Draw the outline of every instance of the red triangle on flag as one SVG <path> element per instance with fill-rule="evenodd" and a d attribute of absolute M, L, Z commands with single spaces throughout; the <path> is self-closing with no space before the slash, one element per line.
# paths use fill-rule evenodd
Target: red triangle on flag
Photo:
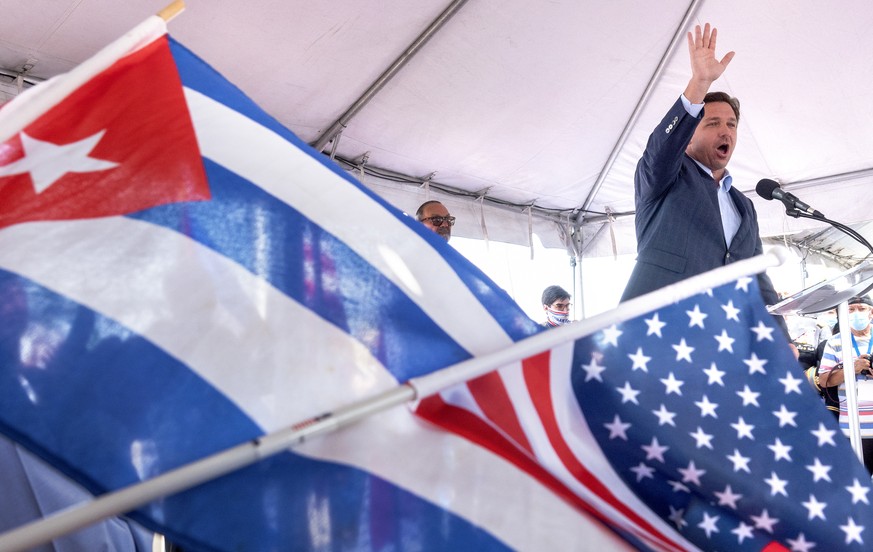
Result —
<path fill-rule="evenodd" d="M 0 228 L 27 221 L 91 218 L 126 214 L 169 203 L 210 199 L 210 193 L 194 130 L 167 38 L 163 36 L 145 47 L 119 60 L 50 109 L 17 135 L 0 146 Z"/>

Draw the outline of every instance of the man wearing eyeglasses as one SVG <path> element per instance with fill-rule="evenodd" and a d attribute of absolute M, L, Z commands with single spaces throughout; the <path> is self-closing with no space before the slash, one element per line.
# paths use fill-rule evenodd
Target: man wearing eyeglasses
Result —
<path fill-rule="evenodd" d="M 437 200 L 431 200 L 421 204 L 416 212 L 416 219 L 421 222 L 431 230 L 441 236 L 448 242 L 451 235 L 451 229 L 455 222 L 455 217 L 451 216 L 445 206 Z"/>

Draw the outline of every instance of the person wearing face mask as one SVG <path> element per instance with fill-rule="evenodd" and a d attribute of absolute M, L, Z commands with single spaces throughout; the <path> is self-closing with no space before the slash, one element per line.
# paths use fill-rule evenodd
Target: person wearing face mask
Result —
<path fill-rule="evenodd" d="M 853 366 L 849 369 L 856 379 L 858 391 L 858 405 L 864 462 L 869 472 L 873 475 L 873 366 L 871 366 L 871 352 L 873 352 L 873 339 L 871 339 L 871 318 L 873 318 L 873 301 L 866 297 L 852 297 L 848 302 L 848 314 L 854 358 Z M 848 436 L 848 418 L 845 389 L 845 368 L 842 361 L 842 336 L 838 333 L 826 341 L 819 369 L 818 385 L 826 391 L 838 388 L 837 399 L 839 403 L 839 424 L 844 433 Z"/>
<path fill-rule="evenodd" d="M 827 409 L 838 419 L 839 415 L 838 385 L 827 387 L 821 387 L 820 375 L 821 363 L 827 341 L 838 332 L 838 323 L 836 309 L 831 309 L 817 316 L 816 349 L 804 359 L 804 353 L 800 355 L 801 364 L 805 366 L 804 372 L 809 382 L 821 397 Z"/>
<path fill-rule="evenodd" d="M 545 327 L 555 327 L 570 323 L 569 316 L 570 298 L 570 294 L 560 286 L 553 285 L 546 288 L 542 295 L 542 302 L 546 315 L 547 319 L 542 325 Z"/>

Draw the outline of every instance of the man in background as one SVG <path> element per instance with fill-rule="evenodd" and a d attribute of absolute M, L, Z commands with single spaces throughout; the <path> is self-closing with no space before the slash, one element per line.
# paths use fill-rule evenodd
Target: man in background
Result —
<path fill-rule="evenodd" d="M 569 318 L 570 298 L 570 294 L 560 286 L 556 285 L 551 285 L 544 290 L 541 298 L 544 310 L 546 314 L 546 320 L 542 325 L 545 327 L 556 327 L 572 322 Z"/>
<path fill-rule="evenodd" d="M 826 405 L 831 411 L 838 410 L 838 419 L 842 430 L 848 437 L 849 429 L 845 382 L 846 376 L 855 378 L 857 391 L 857 399 L 864 463 L 870 473 L 873 474 L 873 367 L 871 367 L 871 353 L 873 353 L 873 339 L 871 339 L 871 318 L 873 318 L 873 302 L 867 296 L 856 296 L 848 300 L 848 315 L 851 335 L 849 336 L 854 352 L 854 361 L 849 367 L 843 364 L 842 336 L 838 333 L 826 341 L 818 373 L 820 388 L 829 393 L 830 401 L 826 400 Z M 836 387 L 837 393 L 836 401 L 832 394 Z"/>
<path fill-rule="evenodd" d="M 448 241 L 451 236 L 451 229 L 455 222 L 455 217 L 451 216 L 448 210 L 441 202 L 434 200 L 430 200 L 421 204 L 416 212 L 416 219 L 421 222 L 427 227 Z"/>

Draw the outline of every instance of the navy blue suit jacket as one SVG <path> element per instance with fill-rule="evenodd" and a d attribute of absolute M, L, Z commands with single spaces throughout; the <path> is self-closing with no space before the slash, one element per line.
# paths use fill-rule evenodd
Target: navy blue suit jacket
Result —
<path fill-rule="evenodd" d="M 626 300 L 735 261 L 745 259 L 763 253 L 756 213 L 752 201 L 732 186 L 729 193 L 741 217 L 740 226 L 729 247 L 725 243 L 717 195 L 717 182 L 684 152 L 700 120 L 687 113 L 679 98 L 650 137 L 645 151 L 637 166 L 635 177 L 635 221 L 638 250 L 637 262 L 622 297 Z M 775 304 L 779 299 L 769 278 L 762 274 L 758 278 L 765 304 Z"/>

